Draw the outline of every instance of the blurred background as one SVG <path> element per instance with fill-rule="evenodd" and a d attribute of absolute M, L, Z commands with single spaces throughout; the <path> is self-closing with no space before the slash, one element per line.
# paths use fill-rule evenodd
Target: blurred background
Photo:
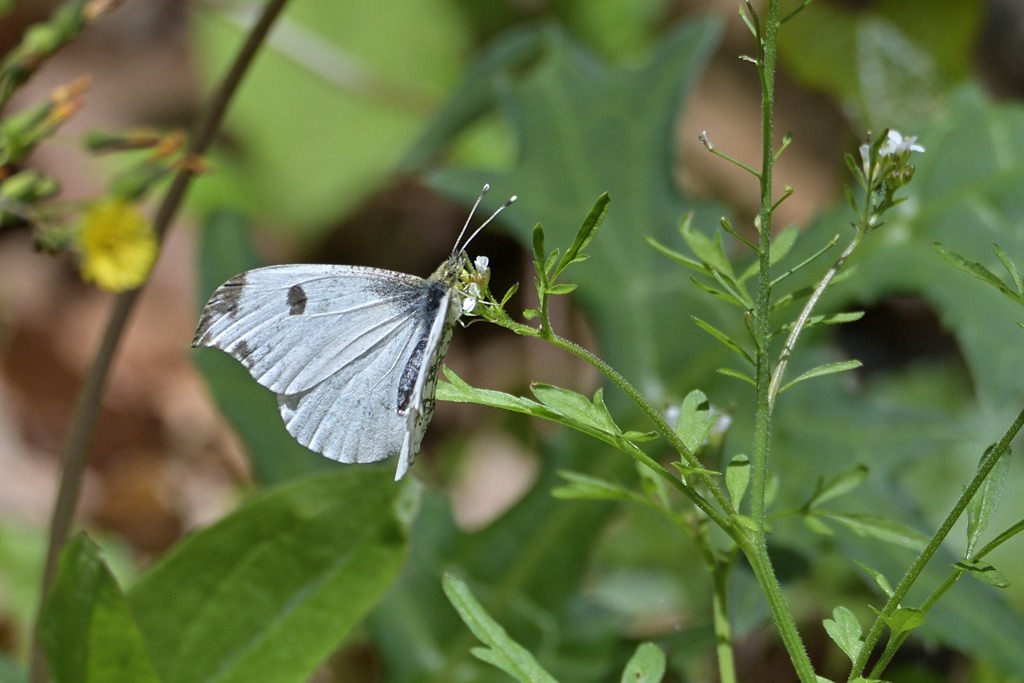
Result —
<path fill-rule="evenodd" d="M 245 446 L 219 408 L 188 347 L 210 283 L 201 284 L 200 252 L 211 223 L 228 221 L 246 236 L 259 263 L 308 262 L 363 264 L 427 276 L 448 253 L 467 213 L 466 201 L 433 168 L 485 168 L 504 179 L 522 154 L 514 127 L 491 99 L 449 133 L 437 122 L 490 48 L 516 31 L 555 32 L 612 70 L 642 68 L 679 23 L 710 14 L 720 20 L 721 39 L 673 118 L 668 162 L 677 192 L 708 211 L 710 225 L 724 212 L 746 227 L 757 210 L 757 185 L 746 173 L 706 152 L 697 137 L 704 130 L 725 153 L 755 165 L 760 148 L 758 80 L 751 65 L 737 58 L 753 48 L 732 0 L 391 0 L 372 3 L 295 0 L 237 96 L 208 163 L 167 241 L 122 345 L 105 399 L 80 506 L 80 523 L 99 538 L 124 583 L 186 534 L 220 519 L 259 485 Z M 1024 96 L 1024 3 L 1011 0 L 818 0 L 783 32 L 776 99 L 778 133 L 793 131 L 793 142 L 777 167 L 777 185 L 797 188 L 776 215 L 777 225 L 808 228 L 839 203 L 848 176 L 841 155 L 855 151 L 867 131 L 939 120 L 966 91 L 998 108 Z M 0 652 L 23 657 L 58 476 L 58 457 L 74 400 L 108 315 L 112 296 L 80 281 L 73 260 L 35 252 L 27 227 L 0 231 Z M 214 1 L 129 0 L 48 62 L 12 102 L 12 110 L 43 98 L 56 87 L 87 73 L 91 80 L 84 107 L 28 163 L 61 181 L 63 200 L 101 193 L 118 161 L 87 155 L 80 142 L 85 132 L 136 127 L 187 128 L 252 18 L 255 5 Z M 880 400 L 913 394 L 959 415 L 993 404 L 971 384 L 979 379 L 946 315 L 910 288 L 881 287 L 847 296 L 869 310 L 863 321 L 820 340 L 823 346 L 865 360 L 858 382 L 906 371 L 914 376 L 899 391 L 882 388 Z M 413 473 L 447 495 L 459 530 L 469 533 L 485 528 L 531 489 L 542 467 L 536 444 L 553 436 L 545 424 L 528 426 L 474 406 L 440 404 Z M 592 550 L 586 591 L 619 617 L 617 629 L 631 637 L 655 637 L 688 624 L 706 608 L 666 570 L 678 557 L 649 557 L 652 522 L 624 513 L 607 519 Z M 522 394 L 533 380 L 591 392 L 600 385 L 596 373 L 550 349 L 481 324 L 457 331 L 446 363 L 471 384 Z M 1024 669 L 1008 675 L 933 639 L 911 647 L 896 681 L 1022 680 Z M 495 293 L 532 280 L 530 257 L 507 227 L 484 231 L 469 251 L 490 256 Z M 936 495 L 907 498 L 919 519 L 935 520 L 969 477 L 980 450 L 961 458 L 950 456 L 916 488 Z M 361 631 L 318 674 L 318 680 L 386 680 L 373 642 Z M 770 637 L 741 625 L 740 665 L 748 680 L 785 680 L 784 653 Z M 55 0 L 21 0 L 0 23 L 0 50 L 12 49 L 27 26 L 48 17 Z M 560 300 L 555 319 L 563 334 L 595 349 L 603 344 L 586 309 Z M 865 589 L 826 580 L 827 558 L 810 570 L 799 556 L 790 566 L 822 596 Z M 696 643 L 672 670 L 676 681 L 711 671 L 706 649 Z M 1007 598 L 1018 616 L 1024 613 L 1024 577 L 1017 564 L 1002 568 L 1014 584 Z M 503 82 L 531 69 L 535 55 L 513 64 L 496 88 L 500 101 Z M 495 202 L 529 190 L 499 180 L 491 193 Z M 810 633 L 809 643 L 819 661 L 831 656 L 823 635 Z M 1024 239 L 1024 224 L 1013 213 L 1005 242 Z M 818 604 L 808 596 L 801 616 L 821 622 Z M 999 397 L 1020 397 L 1019 379 Z M 519 311 L 531 302 L 524 292 L 512 304 Z M 752 608 L 750 624 L 763 623 L 763 614 Z M 679 389 L 654 395 L 667 404 Z M 1013 466 L 1019 493 L 1024 472 Z"/>

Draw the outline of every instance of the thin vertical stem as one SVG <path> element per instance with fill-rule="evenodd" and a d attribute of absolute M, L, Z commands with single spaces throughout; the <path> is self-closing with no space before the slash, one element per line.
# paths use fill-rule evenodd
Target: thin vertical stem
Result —
<path fill-rule="evenodd" d="M 88 460 L 88 456 L 111 366 L 128 320 L 142 288 L 120 294 L 116 300 L 94 360 L 80 390 L 62 454 L 62 470 L 60 486 L 52 515 L 47 556 L 44 568 L 37 622 L 50 592 L 60 552 L 66 542 L 74 517 Z M 186 150 L 188 155 L 198 156 L 204 153 L 212 141 L 223 119 L 229 103 L 273 24 L 289 0 L 269 0 L 227 73 L 202 110 Z M 164 237 L 184 197 L 194 174 L 189 164 L 183 164 L 174 176 L 154 219 L 154 230 L 160 240 Z M 48 677 L 37 634 L 34 638 L 30 680 L 34 683 L 44 683 Z"/>
<path fill-rule="evenodd" d="M 720 683 L 736 683 L 735 661 L 733 652 L 731 628 L 728 616 L 728 582 L 732 561 L 715 562 L 712 571 L 714 585 L 713 596 L 713 618 Z"/>

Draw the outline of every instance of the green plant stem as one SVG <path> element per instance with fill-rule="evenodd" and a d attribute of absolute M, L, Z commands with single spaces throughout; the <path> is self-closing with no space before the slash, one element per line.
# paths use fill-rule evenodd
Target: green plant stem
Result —
<path fill-rule="evenodd" d="M 732 642 L 731 628 L 728 616 L 728 580 L 732 562 L 715 562 L 712 569 L 712 575 L 714 584 L 713 599 L 713 618 L 720 683 L 736 683 L 736 676 Z"/>
<path fill-rule="evenodd" d="M 840 270 L 848 258 L 861 242 L 865 234 L 864 229 L 858 228 L 854 238 L 838 258 L 818 284 L 795 322 L 780 354 L 779 361 L 772 375 L 768 395 L 769 406 L 773 406 L 780 390 L 782 379 L 793 350 L 815 307 L 826 289 Z"/>
<path fill-rule="evenodd" d="M 901 602 L 940 546 L 1000 457 L 1007 453 L 1011 442 L 1024 425 L 1024 410 L 1022 410 L 1000 440 L 981 463 L 975 475 L 926 547 L 907 571 L 882 610 L 883 615 L 889 616 L 898 608 Z M 848 680 L 852 680 L 862 674 L 868 658 L 881 635 L 885 624 L 879 616 L 874 622 L 865 639 L 864 645 L 853 666 Z"/>
<path fill-rule="evenodd" d="M 37 621 L 50 592 L 60 552 L 65 543 L 72 525 L 91 444 L 111 366 L 128 320 L 142 288 L 120 294 L 116 300 L 94 360 L 80 390 L 62 453 L 62 469 L 60 486 L 52 515 L 47 556 L 44 568 Z M 230 101 L 268 32 L 289 0 L 268 0 L 257 23 L 252 28 L 231 67 L 205 105 L 187 147 L 187 155 L 200 156 L 206 151 L 220 126 Z M 185 163 L 176 173 L 155 216 L 153 228 L 158 238 L 162 240 L 179 208 L 194 174 Z M 30 681 L 34 683 L 46 683 L 46 670 L 37 634 L 34 640 Z"/>
<path fill-rule="evenodd" d="M 769 320 L 771 308 L 771 275 L 770 268 L 773 166 L 775 158 L 773 136 L 774 79 L 776 60 L 776 44 L 779 25 L 779 0 L 769 0 L 763 30 L 754 31 L 758 46 L 757 65 L 762 87 L 762 168 L 760 173 L 759 256 L 758 288 L 753 326 L 757 363 L 755 377 L 756 407 L 754 430 L 751 500 L 751 515 L 756 528 L 747 547 L 743 548 L 767 601 L 779 632 L 801 683 L 816 683 L 817 679 L 769 558 L 765 530 L 765 498 L 768 479 L 772 405 L 769 399 L 771 372 L 768 352 L 771 335 Z"/>

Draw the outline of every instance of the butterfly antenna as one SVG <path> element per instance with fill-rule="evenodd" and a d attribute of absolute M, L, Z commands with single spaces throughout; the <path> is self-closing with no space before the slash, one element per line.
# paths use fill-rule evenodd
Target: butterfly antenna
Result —
<path fill-rule="evenodd" d="M 466 241 L 461 250 L 464 251 L 469 244 L 483 229 L 485 227 L 506 208 L 517 200 L 517 196 L 513 195 L 503 204 L 485 221 L 474 231 Z"/>
<path fill-rule="evenodd" d="M 459 244 L 466 231 L 471 220 L 475 212 L 483 198 L 490 189 L 489 184 L 485 184 L 482 189 L 470 212 L 470 213 L 453 247 L 452 254 L 453 255 L 459 252 Z"/>

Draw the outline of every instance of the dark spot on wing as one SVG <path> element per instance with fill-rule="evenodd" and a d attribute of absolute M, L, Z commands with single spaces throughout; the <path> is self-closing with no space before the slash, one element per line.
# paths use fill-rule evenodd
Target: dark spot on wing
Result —
<path fill-rule="evenodd" d="M 303 315 L 307 301 L 306 293 L 300 285 L 296 284 L 289 288 L 287 296 L 287 302 L 290 308 L 290 315 Z"/>
<path fill-rule="evenodd" d="M 246 368 L 251 368 L 252 364 L 250 360 L 250 356 L 253 350 L 244 339 L 236 342 L 230 351 L 231 355 L 241 362 Z"/>
<path fill-rule="evenodd" d="M 242 273 L 230 279 L 215 291 L 210 300 L 203 309 L 198 327 L 192 343 L 193 347 L 207 345 L 208 340 L 204 338 L 215 320 L 222 317 L 233 317 L 237 314 L 240 300 L 246 283 L 246 273 Z"/>

